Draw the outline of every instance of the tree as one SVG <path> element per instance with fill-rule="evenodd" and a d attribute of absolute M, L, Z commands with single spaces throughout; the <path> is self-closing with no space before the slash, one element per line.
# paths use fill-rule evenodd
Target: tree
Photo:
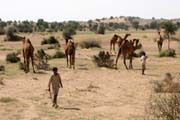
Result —
<path fill-rule="evenodd" d="M 102 23 L 101 22 L 98 26 L 97 30 L 97 34 L 105 34 L 105 25 Z"/>
<path fill-rule="evenodd" d="M 47 22 L 42 19 L 38 19 L 37 23 L 36 24 L 37 27 L 39 31 L 43 32 L 44 31 L 49 27 L 48 22 Z"/>
<path fill-rule="evenodd" d="M 150 28 L 153 29 L 159 29 L 160 25 L 157 21 L 152 21 L 150 24 Z"/>
<path fill-rule="evenodd" d="M 134 29 L 135 28 L 137 31 L 139 27 L 139 21 L 132 21 L 132 23 L 131 23 Z"/>
<path fill-rule="evenodd" d="M 76 34 L 76 30 L 75 29 L 71 27 L 68 27 L 64 29 L 63 32 L 63 36 L 66 42 L 67 45 L 68 40 L 73 38 L 71 37 Z"/>
<path fill-rule="evenodd" d="M 175 24 L 170 21 L 165 21 L 167 22 L 163 22 L 162 21 L 161 26 L 164 30 L 164 33 L 167 35 L 168 39 L 168 49 L 170 49 L 170 39 L 171 35 L 174 35 L 176 33 L 177 29 L 177 28 L 176 24 Z"/>

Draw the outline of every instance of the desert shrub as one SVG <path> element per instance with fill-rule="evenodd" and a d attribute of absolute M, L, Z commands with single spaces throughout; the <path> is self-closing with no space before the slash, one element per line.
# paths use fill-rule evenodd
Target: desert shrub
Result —
<path fill-rule="evenodd" d="M 11 54 L 7 54 L 6 59 L 6 61 L 12 63 L 16 63 L 20 61 L 20 58 L 16 56 L 18 55 L 15 53 L 9 53 Z"/>
<path fill-rule="evenodd" d="M 166 73 L 164 80 L 160 82 L 156 81 L 154 84 L 154 92 L 151 96 L 149 100 L 149 102 L 146 108 L 146 113 L 145 120 L 179 120 L 180 116 L 180 84 L 173 81 L 173 78 L 170 73 Z"/>
<path fill-rule="evenodd" d="M 35 58 L 36 62 L 35 65 L 38 70 L 50 70 L 50 65 L 48 63 L 49 55 L 45 53 L 46 52 L 42 49 L 40 49 L 36 52 L 38 53 L 35 53 Z"/>
<path fill-rule="evenodd" d="M 4 28 L 0 28 L 0 35 L 4 35 L 5 33 L 5 32 Z"/>
<path fill-rule="evenodd" d="M 145 119 L 148 120 L 179 120 L 180 116 L 180 95 L 178 94 L 154 94 L 156 95 L 152 95 L 150 99 L 149 103 L 146 109 L 146 115 Z"/>
<path fill-rule="evenodd" d="M 80 43 L 80 45 L 81 48 L 87 48 L 87 49 L 96 47 L 97 48 L 101 48 L 100 42 L 95 40 L 87 40 Z"/>
<path fill-rule="evenodd" d="M 154 81 L 153 84 L 153 88 L 156 93 L 180 93 L 180 83 L 176 82 L 173 81 L 173 78 L 170 73 L 166 73 L 165 76 L 165 78 L 161 81 Z"/>
<path fill-rule="evenodd" d="M 5 41 L 19 41 L 23 38 L 17 35 L 15 35 L 16 29 L 14 27 L 10 27 L 8 28 L 7 28 L 6 32 L 6 36 Z"/>
<path fill-rule="evenodd" d="M 0 97 L 0 102 L 5 103 L 13 102 L 17 100 L 9 97 L 2 97 L 1 99 Z"/>
<path fill-rule="evenodd" d="M 47 39 L 43 39 L 43 42 L 42 40 L 41 45 L 48 44 L 59 44 L 59 41 L 53 36 L 52 36 Z"/>
<path fill-rule="evenodd" d="M 110 56 L 109 52 L 104 53 L 106 52 L 104 51 L 100 51 L 98 55 L 93 56 L 93 61 L 98 67 L 102 67 L 113 68 L 114 66 L 114 60 L 110 58 L 112 57 Z"/>
<path fill-rule="evenodd" d="M 48 49 L 54 49 L 59 50 L 60 48 L 60 44 L 54 44 L 56 45 L 52 45 L 48 46 Z"/>
<path fill-rule="evenodd" d="M 4 65 L 0 65 L 0 71 L 5 71 L 5 66 Z"/>
<path fill-rule="evenodd" d="M 105 28 L 104 24 L 101 23 L 98 27 L 97 30 L 97 34 L 105 34 Z"/>
<path fill-rule="evenodd" d="M 168 49 L 170 50 L 165 50 L 160 52 L 159 55 L 159 57 L 175 57 L 176 53 L 174 49 Z"/>
<path fill-rule="evenodd" d="M 59 51 L 55 51 L 57 52 L 51 57 L 54 58 L 64 58 L 65 56 L 65 54 L 61 51 L 57 50 Z"/>
<path fill-rule="evenodd" d="M 141 49 L 143 47 L 141 43 L 140 42 L 137 46 L 137 49 Z"/>

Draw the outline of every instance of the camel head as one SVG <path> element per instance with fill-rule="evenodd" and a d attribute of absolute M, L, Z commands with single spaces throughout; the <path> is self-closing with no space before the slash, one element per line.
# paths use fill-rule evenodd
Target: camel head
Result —
<path fill-rule="evenodd" d="M 125 34 L 124 39 L 125 41 L 127 38 L 128 37 L 132 34 Z"/>

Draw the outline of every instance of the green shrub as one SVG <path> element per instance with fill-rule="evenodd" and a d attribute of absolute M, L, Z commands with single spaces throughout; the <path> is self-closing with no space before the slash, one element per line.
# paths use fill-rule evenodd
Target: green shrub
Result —
<path fill-rule="evenodd" d="M 165 50 L 160 52 L 159 55 L 159 57 L 175 57 L 176 53 L 174 49 L 168 49 L 170 50 Z"/>
<path fill-rule="evenodd" d="M 16 53 L 9 53 L 11 54 L 7 54 L 6 59 L 6 61 L 12 63 L 16 63 L 20 61 L 20 59 L 21 58 L 17 57 Z"/>
<path fill-rule="evenodd" d="M 44 39 L 41 43 L 41 45 L 48 44 L 59 44 L 59 41 L 53 36 L 49 37 L 48 39 Z"/>
<path fill-rule="evenodd" d="M 87 48 L 87 49 L 96 47 L 97 48 L 101 48 L 101 46 L 99 42 L 94 40 L 87 40 L 80 43 L 80 45 L 81 48 Z"/>
<path fill-rule="evenodd" d="M 57 50 L 59 51 L 55 51 L 57 52 L 51 57 L 54 58 L 64 58 L 65 56 L 65 54 L 61 51 Z"/>
<path fill-rule="evenodd" d="M 0 65 L 0 71 L 5 71 L 5 67 L 2 65 Z"/>
<path fill-rule="evenodd" d="M 144 51 L 143 52 L 142 50 L 138 52 L 133 54 L 133 57 L 141 57 L 143 55 Z"/>

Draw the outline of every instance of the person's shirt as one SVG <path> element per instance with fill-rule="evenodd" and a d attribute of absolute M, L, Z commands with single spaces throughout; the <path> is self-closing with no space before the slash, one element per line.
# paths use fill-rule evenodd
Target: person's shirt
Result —
<path fill-rule="evenodd" d="M 142 65 L 145 65 L 146 63 L 147 56 L 142 55 L 144 56 L 141 57 L 141 61 Z"/>
<path fill-rule="evenodd" d="M 60 75 L 58 74 L 55 75 L 54 73 L 50 78 L 48 86 L 49 86 L 49 88 L 52 83 L 52 87 L 55 88 L 59 88 L 60 86 Z"/>

